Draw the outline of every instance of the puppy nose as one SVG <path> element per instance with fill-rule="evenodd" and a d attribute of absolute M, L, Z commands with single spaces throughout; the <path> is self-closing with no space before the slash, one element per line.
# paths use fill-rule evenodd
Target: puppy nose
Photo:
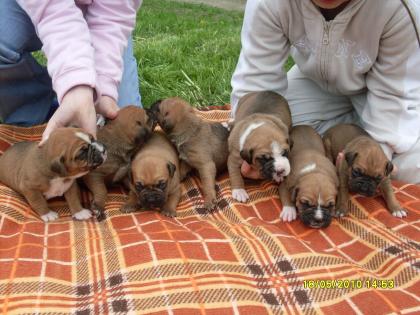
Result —
<path fill-rule="evenodd" d="M 276 175 L 279 176 L 284 176 L 285 174 L 285 170 L 283 169 L 279 170 L 276 170 Z"/>

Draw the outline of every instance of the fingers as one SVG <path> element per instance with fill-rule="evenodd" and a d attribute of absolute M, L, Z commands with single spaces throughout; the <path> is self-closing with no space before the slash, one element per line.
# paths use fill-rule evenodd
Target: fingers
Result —
<path fill-rule="evenodd" d="M 243 161 L 242 165 L 241 166 L 241 173 L 243 177 L 251 179 L 262 179 L 262 177 L 259 172 L 260 171 L 256 170 L 249 165 L 246 161 Z"/>
<path fill-rule="evenodd" d="M 102 96 L 97 106 L 97 114 L 101 114 L 107 118 L 112 119 L 116 118 L 119 108 L 114 99 L 110 97 L 106 96 Z"/>

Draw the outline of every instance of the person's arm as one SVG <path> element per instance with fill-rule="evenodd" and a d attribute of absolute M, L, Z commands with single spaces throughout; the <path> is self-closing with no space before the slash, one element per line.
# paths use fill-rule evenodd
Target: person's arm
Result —
<path fill-rule="evenodd" d="M 83 17 L 81 10 L 75 5 L 74 1 L 48 0 L 18 0 L 19 5 L 27 12 L 33 23 L 37 33 L 43 45 L 42 49 L 47 58 L 47 65 L 48 71 L 52 79 L 53 87 L 57 95 L 59 103 L 61 103 L 65 94 L 71 89 L 76 86 L 83 85 L 95 88 L 96 82 L 96 76 L 94 62 L 94 52 L 91 42 L 88 27 Z"/>
<path fill-rule="evenodd" d="M 276 92 L 283 95 L 287 89 L 287 80 L 285 71 L 283 67 L 287 59 L 290 49 L 289 39 L 285 36 L 280 20 L 281 6 L 278 0 L 248 0 L 246 6 L 243 25 L 241 35 L 241 41 L 242 47 L 237 66 L 231 81 L 232 89 L 231 99 L 232 111 L 234 114 L 238 102 L 241 97 L 247 93 L 256 91 L 269 90 Z"/>
<path fill-rule="evenodd" d="M 382 36 L 377 59 L 366 78 L 368 92 L 366 106 L 361 116 L 363 127 L 379 142 L 390 160 L 393 153 L 402 153 L 408 151 L 417 141 L 420 135 L 420 44 L 416 36 L 415 27 L 406 9 L 402 7 L 387 24 Z"/>
<path fill-rule="evenodd" d="M 102 96 L 107 96 L 111 98 L 116 102 L 118 99 L 118 86 L 121 80 L 123 68 L 123 59 L 122 61 L 123 52 L 127 45 L 127 41 L 135 25 L 136 19 L 136 13 L 142 2 L 141 0 L 124 0 L 120 1 L 110 0 L 95 0 L 88 8 L 86 14 L 86 20 L 88 25 L 92 43 L 95 52 L 94 57 L 97 76 L 98 87 Z"/>

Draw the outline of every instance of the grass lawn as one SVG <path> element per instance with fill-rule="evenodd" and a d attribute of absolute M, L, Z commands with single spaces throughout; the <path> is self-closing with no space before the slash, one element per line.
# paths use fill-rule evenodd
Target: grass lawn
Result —
<path fill-rule="evenodd" d="M 143 106 L 147 106 L 157 99 L 176 95 L 185 98 L 195 106 L 222 105 L 229 102 L 230 94 L 230 79 L 236 64 L 240 49 L 240 34 L 243 12 L 229 11 L 202 5 L 182 3 L 164 0 L 145 0 L 138 14 L 136 27 L 133 36 L 136 57 L 138 61 Z"/>

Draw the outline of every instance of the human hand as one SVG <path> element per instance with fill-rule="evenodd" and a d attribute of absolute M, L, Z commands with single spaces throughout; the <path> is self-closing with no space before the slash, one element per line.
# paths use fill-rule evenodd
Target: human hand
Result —
<path fill-rule="evenodd" d="M 97 106 L 96 107 L 97 114 L 99 114 L 105 117 L 106 118 L 113 119 L 117 117 L 118 112 L 119 108 L 115 100 L 111 97 L 105 95 L 100 98 Z"/>
<path fill-rule="evenodd" d="M 243 177 L 251 179 L 261 179 L 263 178 L 258 170 L 257 170 L 250 165 L 245 161 L 243 161 L 241 167 L 241 173 Z"/>
<path fill-rule="evenodd" d="M 75 86 L 66 93 L 60 105 L 49 121 L 44 132 L 43 131 L 42 139 L 38 146 L 41 146 L 47 140 L 53 130 L 60 127 L 65 127 L 71 125 L 75 125 L 96 137 L 96 114 L 93 99 L 93 90 L 90 86 L 81 85 L 79 86 Z"/>

